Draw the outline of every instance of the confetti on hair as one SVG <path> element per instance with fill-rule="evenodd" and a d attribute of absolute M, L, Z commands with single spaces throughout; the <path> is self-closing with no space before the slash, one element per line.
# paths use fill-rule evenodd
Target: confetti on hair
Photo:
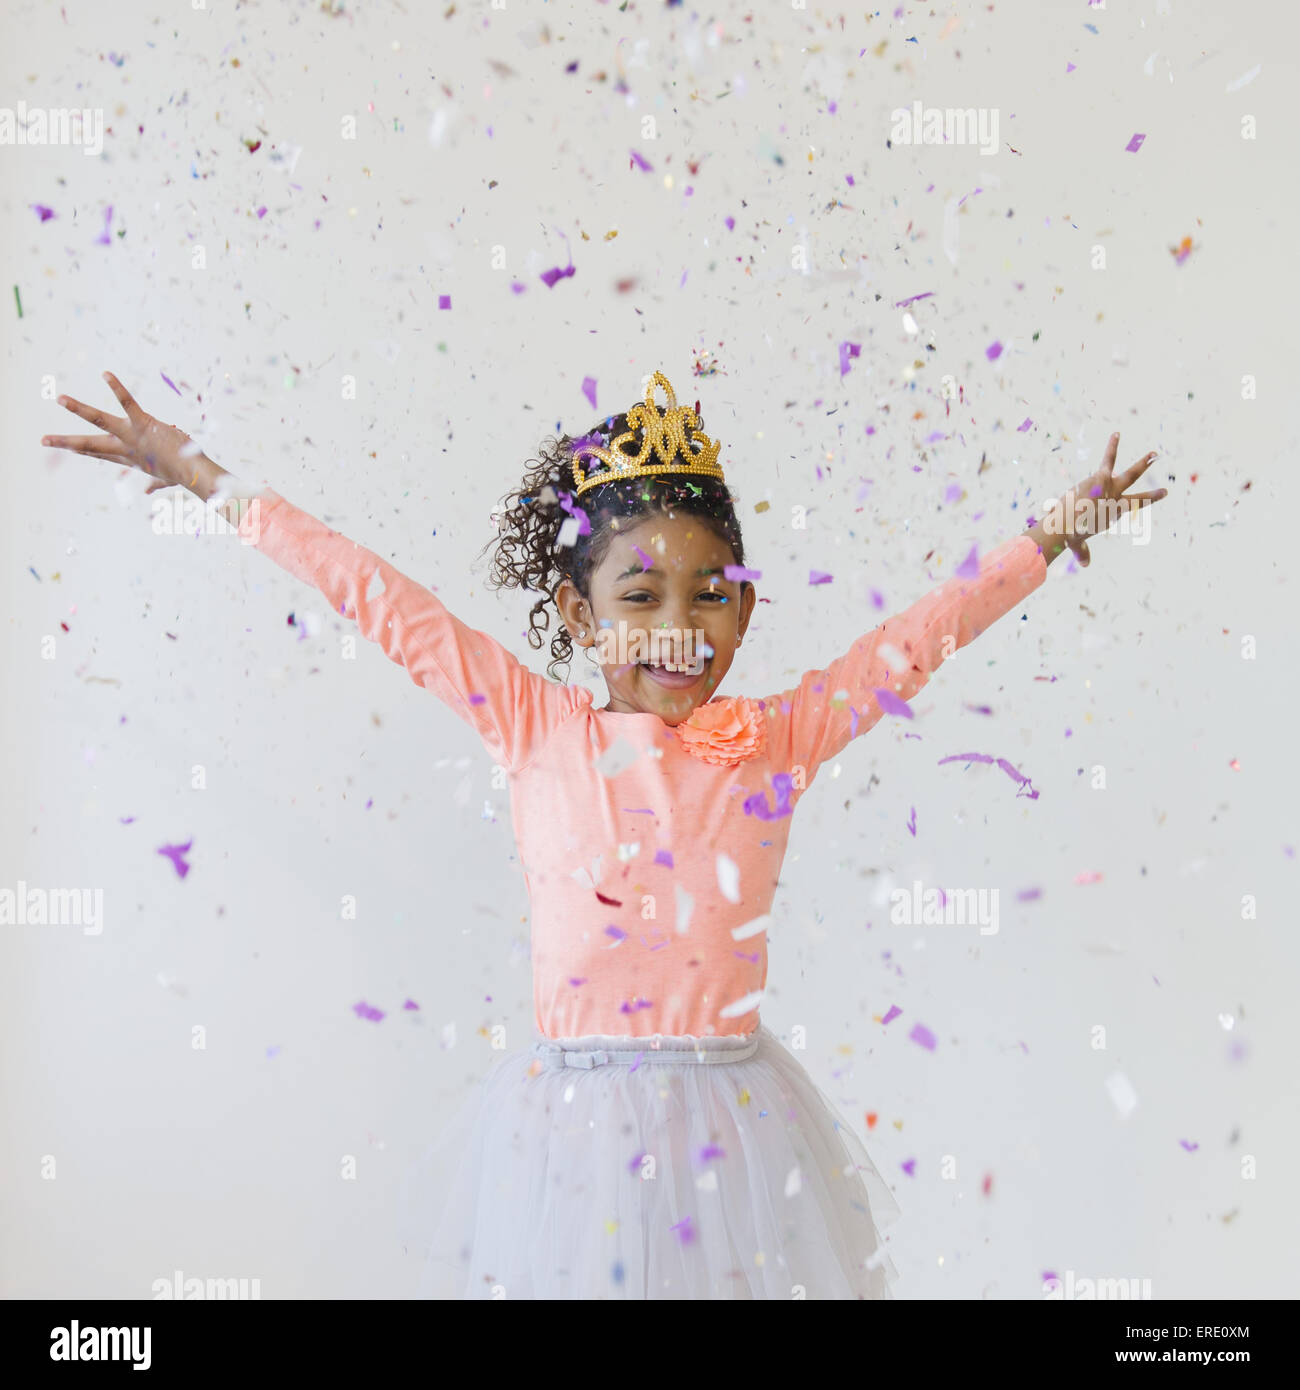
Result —
<path fill-rule="evenodd" d="M 171 859 L 178 876 L 184 879 L 192 867 L 184 857 L 191 849 L 193 844 L 193 837 L 183 845 L 165 845 L 158 848 L 157 853 Z"/>

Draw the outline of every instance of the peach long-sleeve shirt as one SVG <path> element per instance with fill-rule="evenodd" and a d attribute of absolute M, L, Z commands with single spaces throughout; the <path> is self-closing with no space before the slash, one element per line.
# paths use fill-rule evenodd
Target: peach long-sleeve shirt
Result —
<path fill-rule="evenodd" d="M 761 754 L 729 767 L 695 757 L 657 715 L 597 710 L 590 690 L 562 685 L 533 672 L 495 639 L 460 622 L 433 593 L 272 491 L 241 522 L 240 533 L 273 561 L 321 592 L 335 612 L 357 621 L 360 632 L 472 726 L 509 778 L 513 826 L 531 907 L 531 941 L 536 1026 L 544 1037 L 746 1034 L 757 1028 L 767 969 L 765 919 L 773 902 L 795 806 L 820 767 L 882 718 L 880 688 L 907 700 L 922 688 L 947 654 L 965 645 L 1044 582 L 1047 563 L 1033 540 L 1023 533 L 980 558 L 978 578 L 951 579 L 859 639 L 827 667 L 806 672 L 795 687 L 751 703 L 766 729 Z"/>

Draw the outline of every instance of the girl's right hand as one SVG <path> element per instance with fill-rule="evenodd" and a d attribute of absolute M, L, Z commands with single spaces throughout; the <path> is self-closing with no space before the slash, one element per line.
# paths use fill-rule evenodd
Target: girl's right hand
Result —
<path fill-rule="evenodd" d="M 104 372 L 104 376 L 126 413 L 126 418 L 116 417 L 67 396 L 57 397 L 59 404 L 107 433 L 90 436 L 44 436 L 41 441 L 44 446 L 64 449 L 140 469 L 152 478 L 146 494 L 177 484 L 193 490 L 205 467 L 216 468 L 185 432 L 174 426 L 165 424 L 145 412 L 111 372 Z"/>

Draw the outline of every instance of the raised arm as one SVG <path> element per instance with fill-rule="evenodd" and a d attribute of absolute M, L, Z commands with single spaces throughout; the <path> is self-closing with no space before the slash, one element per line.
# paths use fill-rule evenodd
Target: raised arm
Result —
<path fill-rule="evenodd" d="M 363 636 L 377 643 L 389 658 L 404 667 L 414 682 L 434 693 L 477 731 L 492 757 L 510 770 L 520 768 L 538 752 L 556 725 L 577 709 L 583 691 L 551 682 L 527 668 L 496 640 L 461 623 L 432 592 L 268 489 L 247 486 L 214 462 L 178 427 L 164 424 L 144 411 L 113 374 L 103 374 L 127 414 L 116 418 L 64 395 L 58 403 L 106 432 L 96 436 L 45 436 L 43 443 L 140 469 L 152 477 L 148 492 L 179 484 L 219 509 L 247 541 L 296 577 L 318 589 L 335 613 L 356 620 Z"/>
<path fill-rule="evenodd" d="M 539 751 L 555 727 L 577 708 L 576 690 L 550 681 L 530 670 L 494 638 L 459 621 L 437 596 L 377 556 L 296 507 L 274 491 L 267 491 L 240 510 L 239 533 L 263 554 L 302 581 L 318 589 L 335 613 L 356 620 L 362 636 L 378 644 L 390 659 L 405 668 L 413 681 L 437 696 L 477 731 L 492 757 L 510 770 L 523 766 Z"/>
<path fill-rule="evenodd" d="M 949 579 L 911 606 L 856 641 L 848 651 L 825 668 L 806 672 L 796 687 L 766 698 L 764 712 L 772 761 L 787 769 L 803 766 L 807 786 L 822 763 L 838 754 L 850 740 L 870 730 L 888 709 L 916 694 L 947 657 L 967 644 L 1039 586 L 1045 578 L 1047 563 L 1034 538 L 1023 532 L 980 558 L 978 577 Z"/>

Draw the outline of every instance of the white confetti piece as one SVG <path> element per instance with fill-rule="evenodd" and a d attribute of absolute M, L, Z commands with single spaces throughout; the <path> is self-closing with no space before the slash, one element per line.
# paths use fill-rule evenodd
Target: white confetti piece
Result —
<path fill-rule="evenodd" d="M 739 877 L 738 865 L 725 854 L 718 853 L 716 860 L 716 869 L 720 892 L 732 903 L 740 902 Z"/>
<path fill-rule="evenodd" d="M 1122 1117 L 1127 1117 L 1137 1106 L 1136 1092 L 1127 1078 L 1123 1073 L 1115 1072 L 1107 1079 L 1105 1084 L 1113 1102 Z"/>
<path fill-rule="evenodd" d="M 730 931 L 734 941 L 741 941 L 766 932 L 772 920 L 771 914 L 765 914 L 734 928 Z"/>
<path fill-rule="evenodd" d="M 386 585 L 379 567 L 375 567 L 368 581 L 365 597 L 368 602 L 372 602 L 386 591 Z"/>
<path fill-rule="evenodd" d="M 692 914 L 694 897 L 679 884 L 674 884 L 676 900 L 676 929 L 679 934 L 685 934 L 689 929 L 690 919 Z"/>
<path fill-rule="evenodd" d="M 801 1170 L 797 1166 L 792 1168 L 786 1178 L 784 1192 L 785 1198 L 790 1198 L 799 1194 L 802 1188 Z"/>
<path fill-rule="evenodd" d="M 719 1016 L 723 1018 L 731 1018 L 743 1016 L 758 1007 L 764 996 L 764 991 L 760 990 L 751 993 L 719 1010 Z"/>

